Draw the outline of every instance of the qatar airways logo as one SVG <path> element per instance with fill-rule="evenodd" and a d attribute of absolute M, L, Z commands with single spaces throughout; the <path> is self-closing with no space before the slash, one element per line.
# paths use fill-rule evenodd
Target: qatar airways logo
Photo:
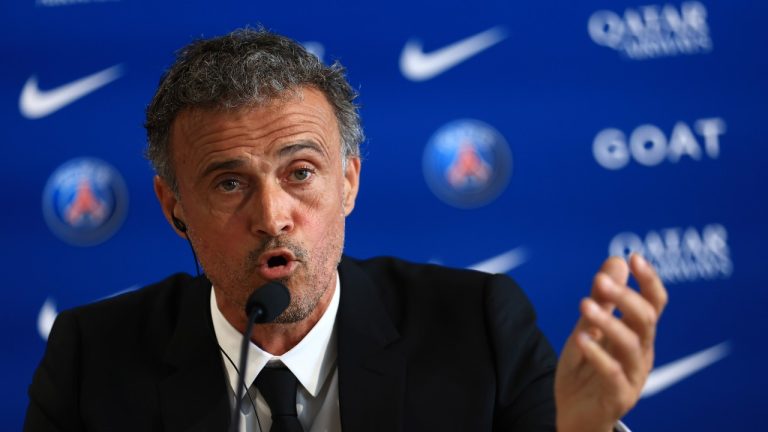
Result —
<path fill-rule="evenodd" d="M 627 134 L 616 128 L 608 128 L 601 131 L 595 136 L 592 148 L 594 157 L 598 164 L 609 170 L 620 170 L 633 161 L 644 166 L 652 167 L 665 162 L 677 163 L 683 160 L 701 161 L 705 159 L 718 159 L 720 152 L 720 138 L 726 131 L 725 121 L 720 118 L 704 118 L 691 123 L 680 121 L 675 124 L 668 133 L 659 127 L 651 124 L 642 124 Z"/>
<path fill-rule="evenodd" d="M 728 242 L 728 234 L 726 228 L 719 224 L 709 224 L 699 229 L 695 227 L 675 227 L 649 231 L 642 236 L 632 232 L 623 232 L 614 236 L 609 245 L 609 255 L 627 257 L 634 252 L 640 253 L 655 266 L 661 278 L 668 283 L 673 283 L 703 280 L 725 279 L 731 276 L 733 269 Z"/>
<path fill-rule="evenodd" d="M 593 41 L 598 44 L 618 51 L 629 58 L 638 60 L 679 55 L 705 53 L 712 50 L 712 44 L 707 23 L 707 10 L 702 3 L 696 1 L 682 2 L 679 7 L 670 4 L 658 5 L 649 5 L 626 9 L 622 15 L 608 10 L 601 10 L 592 14 L 588 22 L 588 32 Z"/>

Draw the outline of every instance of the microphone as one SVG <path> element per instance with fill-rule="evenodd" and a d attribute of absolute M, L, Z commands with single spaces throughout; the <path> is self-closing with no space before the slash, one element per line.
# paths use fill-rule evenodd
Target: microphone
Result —
<path fill-rule="evenodd" d="M 240 412 L 243 394 L 243 390 L 246 385 L 244 378 L 245 369 L 247 362 L 248 349 L 251 333 L 255 323 L 263 324 L 271 322 L 286 310 L 290 301 L 290 295 L 288 290 L 283 284 L 273 281 L 265 284 L 253 291 L 246 303 L 245 311 L 248 318 L 248 324 L 242 340 L 239 367 L 240 375 L 240 383 L 237 387 L 235 403 L 233 408 L 229 430 L 233 432 L 237 431 L 239 425 L 238 413 Z"/>
<path fill-rule="evenodd" d="M 245 312 L 251 321 L 258 323 L 269 323 L 278 317 L 287 307 L 290 301 L 290 295 L 288 290 L 283 284 L 276 282 L 269 282 L 253 292 L 249 297 L 246 303 Z"/>

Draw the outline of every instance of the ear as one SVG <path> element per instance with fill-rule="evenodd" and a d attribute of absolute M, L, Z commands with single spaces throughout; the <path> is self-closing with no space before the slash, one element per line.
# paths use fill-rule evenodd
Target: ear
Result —
<path fill-rule="evenodd" d="M 344 174 L 345 178 L 344 188 L 343 207 L 344 215 L 347 216 L 352 212 L 359 188 L 359 182 L 361 166 L 361 161 L 359 157 L 351 157 L 347 159 L 346 170 Z"/>
<path fill-rule="evenodd" d="M 178 229 L 173 222 L 173 216 L 183 221 L 185 220 L 183 210 L 176 196 L 171 189 L 167 182 L 157 175 L 154 178 L 154 189 L 162 210 L 167 221 L 179 236 L 186 239 L 186 234 Z"/>

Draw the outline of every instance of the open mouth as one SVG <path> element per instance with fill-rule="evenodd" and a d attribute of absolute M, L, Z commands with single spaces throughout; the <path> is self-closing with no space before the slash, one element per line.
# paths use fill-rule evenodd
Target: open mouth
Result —
<path fill-rule="evenodd" d="M 290 276 L 297 267 L 298 262 L 292 253 L 287 250 L 274 250 L 262 255 L 260 261 L 261 263 L 258 268 L 258 272 L 262 278 L 269 280 L 282 279 Z"/>
<path fill-rule="evenodd" d="M 269 258 L 267 262 L 267 267 L 270 268 L 285 266 L 288 264 L 288 260 L 283 256 L 274 256 L 270 258 Z"/>

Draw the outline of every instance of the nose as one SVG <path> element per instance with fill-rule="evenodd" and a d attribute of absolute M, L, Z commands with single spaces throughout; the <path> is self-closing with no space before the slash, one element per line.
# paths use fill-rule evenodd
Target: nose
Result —
<path fill-rule="evenodd" d="M 254 201 L 253 205 L 255 208 L 251 224 L 251 231 L 260 236 L 264 236 L 275 237 L 289 233 L 293 230 L 294 224 L 291 211 L 293 198 L 278 185 L 264 185 L 264 186 Z"/>

